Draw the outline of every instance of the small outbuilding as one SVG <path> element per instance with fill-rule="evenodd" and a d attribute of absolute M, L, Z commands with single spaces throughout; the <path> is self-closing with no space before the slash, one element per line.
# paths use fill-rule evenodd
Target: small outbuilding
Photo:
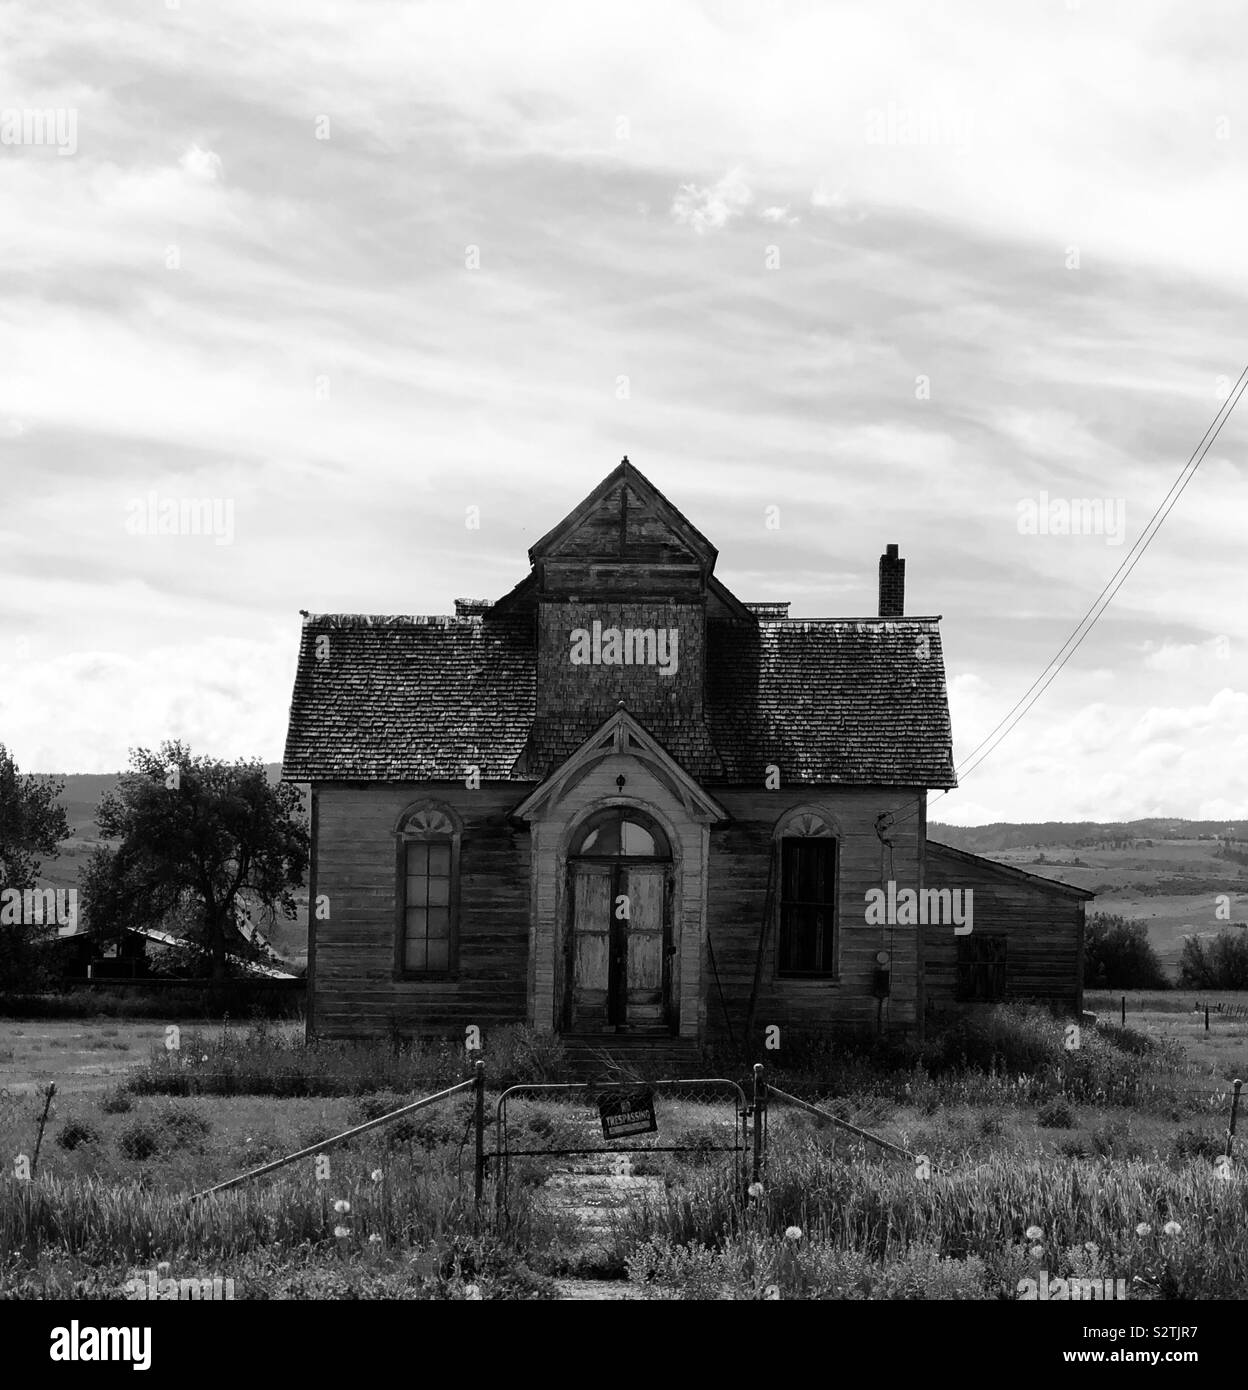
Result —
<path fill-rule="evenodd" d="M 929 839 L 925 849 L 925 887 L 973 892 L 973 930 L 958 934 L 947 931 L 926 934 L 924 964 L 926 1007 L 928 1014 L 959 1011 L 978 1004 L 1026 1000 L 1076 1014 L 1083 1008 L 1083 958 L 1086 903 L 1095 893 L 1040 876 Z"/>

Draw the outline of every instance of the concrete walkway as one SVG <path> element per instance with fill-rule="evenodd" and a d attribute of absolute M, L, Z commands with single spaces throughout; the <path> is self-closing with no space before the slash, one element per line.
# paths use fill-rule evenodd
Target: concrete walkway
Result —
<path fill-rule="evenodd" d="M 577 1250 L 588 1259 L 599 1253 L 605 1261 L 614 1249 L 614 1227 L 617 1219 L 631 1204 L 647 1200 L 661 1200 L 665 1189 L 661 1178 L 616 1172 L 619 1159 L 613 1154 L 596 1154 L 565 1162 L 540 1189 L 539 1205 L 575 1221 L 579 1236 Z M 562 1298 L 577 1300 L 635 1300 L 643 1295 L 625 1279 L 613 1280 L 567 1278 L 557 1280 Z"/>

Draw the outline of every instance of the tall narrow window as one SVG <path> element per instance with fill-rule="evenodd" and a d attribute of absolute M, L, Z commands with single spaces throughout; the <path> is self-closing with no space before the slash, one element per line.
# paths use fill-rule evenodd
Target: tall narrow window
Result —
<path fill-rule="evenodd" d="M 780 841 L 779 921 L 777 971 L 782 976 L 833 976 L 836 970 L 835 841 L 825 836 L 816 838 L 784 836 Z"/>
<path fill-rule="evenodd" d="M 428 975 L 449 974 L 456 966 L 455 912 L 457 904 L 458 836 L 450 817 L 437 808 L 425 808 L 409 814 L 401 825 L 399 847 L 400 871 L 398 968 L 401 973 Z"/>

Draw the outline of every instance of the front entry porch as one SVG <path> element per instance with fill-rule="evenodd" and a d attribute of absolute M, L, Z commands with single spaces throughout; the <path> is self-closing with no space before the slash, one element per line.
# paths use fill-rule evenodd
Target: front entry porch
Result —
<path fill-rule="evenodd" d="M 705 885 L 710 823 L 726 818 L 723 811 L 626 711 L 620 710 L 517 808 L 516 816 L 529 822 L 532 836 L 532 898 L 528 1016 L 535 1027 L 576 1038 L 617 1036 L 701 1038 L 704 1026 Z"/>

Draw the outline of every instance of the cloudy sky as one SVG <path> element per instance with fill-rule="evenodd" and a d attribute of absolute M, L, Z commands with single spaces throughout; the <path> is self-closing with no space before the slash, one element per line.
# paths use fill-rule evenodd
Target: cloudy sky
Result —
<path fill-rule="evenodd" d="M 108 771 L 173 734 L 214 755 L 281 758 L 300 611 L 446 613 L 457 596 L 498 597 L 526 572 L 525 550 L 626 454 L 720 547 L 719 576 L 745 600 L 789 599 L 800 617 L 873 614 L 878 554 L 893 541 L 907 559 L 907 611 L 942 615 L 957 760 L 963 763 L 1045 667 L 1126 555 L 1248 363 L 1248 269 L 1243 252 L 1248 140 L 1248 54 L 1235 4 L 1037 0 L 1033 3 L 697 3 L 385 4 L 102 2 L 6 8 L 0 21 L 0 735 L 26 771 Z M 1107 613 L 1019 728 L 931 813 L 955 821 L 1248 815 L 1247 407 L 1236 413 Z M 1101 498 L 1107 519 L 1090 534 L 1022 534 L 1029 505 L 1060 529 L 1062 504 Z M 163 504 L 214 501 L 216 535 L 148 533 Z"/>

